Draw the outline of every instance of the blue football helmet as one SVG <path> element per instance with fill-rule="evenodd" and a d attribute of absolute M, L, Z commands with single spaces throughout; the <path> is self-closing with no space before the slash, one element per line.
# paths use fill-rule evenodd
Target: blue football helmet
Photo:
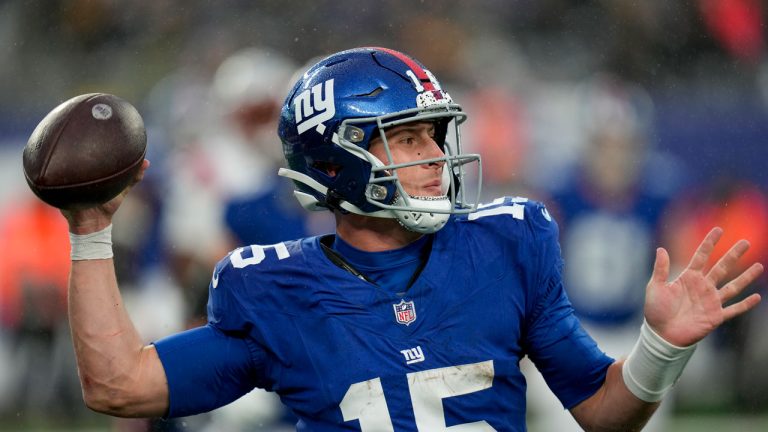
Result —
<path fill-rule="evenodd" d="M 436 78 L 416 60 L 402 53 L 384 48 L 357 48 L 334 54 L 320 61 L 301 76 L 290 92 L 283 106 L 278 130 L 289 169 L 283 168 L 278 174 L 293 179 L 298 190 L 293 193 L 304 207 L 311 210 L 332 209 L 375 217 L 394 218 L 409 230 L 425 233 L 435 232 L 444 226 L 451 214 L 470 213 L 476 209 L 481 185 L 480 155 L 461 153 L 459 127 L 467 116 L 442 88 Z M 442 157 L 403 163 L 394 162 L 385 133 L 387 128 L 414 121 L 431 122 L 435 125 L 435 140 L 443 152 Z M 436 162 L 443 162 L 442 196 L 411 196 L 405 191 L 398 178 L 397 169 Z M 382 161 L 368 151 L 373 137 L 382 139 L 388 160 Z M 464 188 L 468 184 L 474 184 L 477 189 L 471 198 Z M 470 171 L 477 177 L 473 183 L 464 180 Z M 470 170 L 469 163 L 477 166 Z"/>

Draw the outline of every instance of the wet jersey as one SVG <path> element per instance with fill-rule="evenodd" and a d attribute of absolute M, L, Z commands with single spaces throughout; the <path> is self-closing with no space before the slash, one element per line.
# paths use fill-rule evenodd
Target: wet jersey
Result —
<path fill-rule="evenodd" d="M 525 431 L 525 381 L 518 364 L 527 354 L 546 377 L 548 384 L 566 407 L 571 407 L 593 394 L 602 385 L 610 360 L 580 327 L 562 287 L 558 229 L 543 205 L 518 198 L 504 198 L 482 207 L 472 215 L 454 216 L 444 228 L 433 235 L 431 252 L 420 274 L 405 293 L 388 292 L 334 264 L 325 256 L 317 237 L 265 246 L 237 248 L 216 266 L 210 288 L 208 325 L 155 342 L 166 372 L 170 393 L 169 416 L 182 416 L 214 409 L 231 401 L 257 386 L 277 393 L 298 418 L 298 431 L 443 431 L 462 424 L 461 431 Z"/>

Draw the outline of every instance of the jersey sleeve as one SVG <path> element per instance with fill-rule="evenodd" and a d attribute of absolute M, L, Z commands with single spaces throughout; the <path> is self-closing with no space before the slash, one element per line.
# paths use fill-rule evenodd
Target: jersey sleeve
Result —
<path fill-rule="evenodd" d="M 203 413 L 225 405 L 237 399 L 259 385 L 259 381 L 256 373 L 263 358 L 261 351 L 245 338 L 229 335 L 210 325 L 206 325 L 158 340 L 154 344 L 164 368 L 169 388 L 169 407 L 166 417 L 179 417 Z"/>
<path fill-rule="evenodd" d="M 531 264 L 534 269 L 525 343 L 529 356 L 542 374 L 550 388 L 566 408 L 571 408 L 595 393 L 604 382 L 608 367 L 614 360 L 603 353 L 582 327 L 574 314 L 574 310 L 566 294 L 562 277 L 563 261 L 560 250 L 558 225 L 542 203 L 530 202 L 525 205 L 527 226 L 533 253 Z"/>
<path fill-rule="evenodd" d="M 252 326 L 244 309 L 242 296 L 245 292 L 244 272 L 232 265 L 230 254 L 216 265 L 209 287 L 208 325 L 162 339 L 154 343 L 167 376 L 170 397 L 168 417 L 180 417 L 206 412 L 230 403 L 257 387 L 265 388 L 266 384 L 262 375 L 266 365 L 266 354 L 261 345 L 252 338 L 250 332 Z"/>
<path fill-rule="evenodd" d="M 218 263 L 215 267 L 209 287 L 209 298 L 207 307 L 208 319 L 209 324 L 223 331 L 238 333 L 246 331 L 249 326 L 249 320 L 243 306 L 244 299 L 240 297 L 249 291 L 245 283 L 246 273 L 243 269 L 235 267 L 232 263 L 232 252 Z"/>

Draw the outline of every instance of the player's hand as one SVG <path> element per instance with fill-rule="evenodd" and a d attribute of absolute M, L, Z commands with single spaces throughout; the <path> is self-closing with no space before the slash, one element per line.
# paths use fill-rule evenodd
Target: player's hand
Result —
<path fill-rule="evenodd" d="M 61 212 L 67 220 L 69 224 L 69 232 L 76 234 L 87 234 L 101 230 L 107 227 L 112 221 L 112 217 L 119 207 L 132 187 L 143 179 L 145 172 L 151 164 L 146 158 L 136 176 L 128 186 L 119 194 L 114 198 L 107 202 L 98 206 L 83 209 L 71 210 L 61 210 Z"/>
<path fill-rule="evenodd" d="M 763 264 L 754 263 L 731 281 L 725 280 L 737 267 L 738 260 L 749 249 L 749 242 L 745 240 L 737 241 L 717 262 L 710 270 L 705 268 L 715 245 L 722 236 L 722 229 L 714 228 L 707 235 L 695 252 L 689 264 L 675 280 L 669 282 L 670 259 L 666 249 L 658 248 L 653 273 L 646 289 L 645 310 L 645 317 L 650 327 L 671 344 L 679 346 L 688 346 L 698 342 L 727 320 L 743 314 L 757 305 L 761 299 L 759 294 L 754 293 L 739 301 L 726 306 L 726 304 L 737 296 L 763 272 Z"/>

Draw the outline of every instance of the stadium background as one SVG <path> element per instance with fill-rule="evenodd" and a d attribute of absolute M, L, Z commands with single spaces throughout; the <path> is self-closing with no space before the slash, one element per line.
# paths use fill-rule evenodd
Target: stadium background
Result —
<path fill-rule="evenodd" d="M 0 5 L 0 270 L 0 430 L 130 430 L 137 425 L 119 424 L 84 409 L 72 382 L 74 372 L 63 313 L 62 268 L 53 257 L 67 246 L 56 240 L 61 226 L 33 206 L 21 172 L 21 151 L 35 124 L 55 105 L 80 93 L 99 92 L 115 93 L 137 105 L 146 119 L 153 166 L 135 207 L 124 209 L 132 229 L 121 237 L 129 267 L 117 270 L 135 296 L 152 299 L 136 312 L 150 338 L 169 332 L 181 306 L 169 307 L 180 300 L 166 284 L 155 292 L 158 272 L 176 245 L 165 240 L 156 222 L 164 208 L 165 189 L 176 173 L 165 164 L 179 148 L 178 141 L 195 134 L 206 125 L 189 106 L 210 104 L 206 90 L 222 60 L 243 48 L 257 47 L 281 53 L 301 65 L 318 55 L 356 46 L 386 46 L 408 52 L 423 61 L 470 114 L 468 144 L 483 152 L 487 165 L 488 193 L 527 194 L 546 201 L 558 184 L 566 183 L 584 154 L 582 95 L 601 77 L 609 77 L 623 91 L 644 96 L 639 123 L 659 163 L 651 181 L 676 184 L 679 202 L 694 203 L 677 209 L 677 223 L 685 224 L 709 211 L 713 219 L 743 230 L 757 246 L 753 258 L 764 257 L 768 144 L 768 71 L 765 20 L 768 7 L 760 0 L 694 0 L 685 2 L 609 0 L 358 1 L 229 1 L 5 0 Z M 764 334 L 768 307 L 764 306 L 716 335 L 676 391 L 670 431 L 768 430 L 768 339 Z M 29 285 L 40 289 L 27 296 Z M 669 241 L 686 242 L 673 234 Z"/>

